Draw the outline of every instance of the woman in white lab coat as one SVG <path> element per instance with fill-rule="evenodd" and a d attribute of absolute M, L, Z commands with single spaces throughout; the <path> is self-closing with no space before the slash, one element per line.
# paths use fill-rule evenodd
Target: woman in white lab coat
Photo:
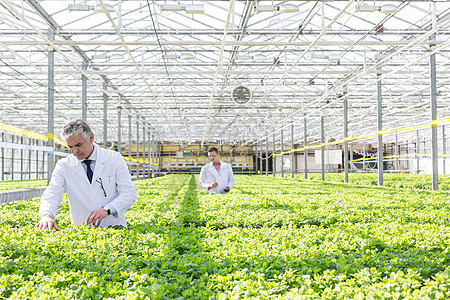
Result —
<path fill-rule="evenodd" d="M 219 153 L 217 148 L 213 147 L 208 150 L 208 156 L 210 160 L 210 163 L 202 167 L 198 183 L 200 188 L 205 190 L 210 193 L 225 193 L 229 192 L 235 183 L 234 175 L 231 166 L 227 163 L 221 161 Z"/>
<path fill-rule="evenodd" d="M 51 181 L 42 196 L 39 214 L 40 220 L 35 228 L 60 230 L 54 221 L 64 193 L 67 193 L 72 224 L 81 224 L 96 225 L 104 227 L 116 225 L 127 226 L 124 216 L 125 211 L 136 201 L 137 195 L 126 164 L 120 153 L 101 148 L 93 142 L 94 138 L 93 134 L 87 123 L 82 120 L 74 120 L 65 125 L 63 135 L 72 154 L 58 161 L 52 175 Z"/>

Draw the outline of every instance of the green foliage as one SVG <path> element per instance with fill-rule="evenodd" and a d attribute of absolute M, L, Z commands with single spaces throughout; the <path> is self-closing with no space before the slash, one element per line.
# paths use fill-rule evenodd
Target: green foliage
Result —
<path fill-rule="evenodd" d="M 41 179 L 30 180 L 12 181 L 0 181 L 0 193 L 5 192 L 17 190 L 24 190 L 38 188 L 45 188 L 47 185 L 47 180 Z"/>
<path fill-rule="evenodd" d="M 32 231 L 33 226 L 38 220 L 38 199 L 6 204 L 0 208 L 0 299 L 146 299 L 373 299 L 446 299 L 450 297 L 450 233 L 448 177 L 442 178 L 441 191 L 432 191 L 424 188 L 424 176 L 392 175 L 386 177 L 386 187 L 378 187 L 373 174 L 351 174 L 352 184 L 343 184 L 338 173 L 325 182 L 314 176 L 310 180 L 260 176 L 236 176 L 236 186 L 227 194 L 209 194 L 197 188 L 197 175 L 173 175 L 135 182 L 139 200 L 126 212 L 129 228 L 102 228 L 71 225 L 68 205 L 65 199 L 56 218 L 61 232 Z"/>

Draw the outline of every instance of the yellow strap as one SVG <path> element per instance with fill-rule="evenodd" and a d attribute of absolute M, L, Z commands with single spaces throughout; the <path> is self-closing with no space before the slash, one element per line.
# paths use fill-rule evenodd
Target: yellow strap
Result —
<path fill-rule="evenodd" d="M 274 157 L 277 156 L 288 154 L 293 152 L 297 152 L 302 151 L 306 149 L 312 149 L 327 146 L 339 144 L 353 140 L 358 140 L 385 134 L 415 130 L 426 128 L 430 126 L 434 127 L 438 124 L 446 123 L 450 123 L 450 118 L 446 118 L 442 119 L 434 120 L 429 124 L 411 127 L 398 128 L 389 130 L 381 130 L 376 133 L 362 136 L 350 137 L 344 137 L 343 140 L 325 143 L 318 145 L 312 146 L 308 146 L 303 148 L 295 149 L 286 152 L 275 154 L 273 154 Z M 427 156 L 425 155 L 418 155 L 421 156 Z M 370 160 L 367 157 L 366 160 Z M 353 161 L 358 161 L 357 159 Z"/>
<path fill-rule="evenodd" d="M 4 130 L 10 132 L 15 133 L 33 138 L 47 141 L 50 137 L 55 140 L 55 142 L 62 145 L 67 148 L 68 148 L 67 144 L 59 139 L 58 138 L 54 138 L 54 135 L 49 133 L 48 136 L 25 130 L 15 127 L 6 124 L 0 123 L 0 130 Z"/>

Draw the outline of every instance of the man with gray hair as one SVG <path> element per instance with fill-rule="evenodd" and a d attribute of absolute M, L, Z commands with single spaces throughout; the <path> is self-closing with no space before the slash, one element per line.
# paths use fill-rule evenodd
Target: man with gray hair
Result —
<path fill-rule="evenodd" d="M 39 212 L 40 220 L 34 228 L 53 230 L 60 230 L 54 220 L 58 209 L 62 201 L 63 194 L 67 192 L 72 224 L 83 224 L 100 226 L 104 227 L 118 225 L 127 226 L 124 216 L 125 211 L 136 201 L 137 195 L 126 164 L 120 153 L 100 148 L 94 141 L 94 136 L 90 127 L 85 121 L 79 119 L 71 121 L 64 126 L 63 135 L 72 154 L 58 161 L 54 170 L 49 184 L 41 198 L 40 210 Z"/>

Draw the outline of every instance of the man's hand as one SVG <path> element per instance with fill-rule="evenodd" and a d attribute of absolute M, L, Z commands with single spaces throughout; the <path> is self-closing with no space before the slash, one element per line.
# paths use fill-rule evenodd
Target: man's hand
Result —
<path fill-rule="evenodd" d="M 229 192 L 231 188 L 227 186 L 224 190 L 225 193 L 228 193 Z"/>
<path fill-rule="evenodd" d="M 214 182 L 208 186 L 208 190 L 212 188 L 216 188 L 218 185 L 218 183 L 216 182 Z"/>
<path fill-rule="evenodd" d="M 91 212 L 87 219 L 87 225 L 94 225 L 99 226 L 102 220 L 108 215 L 107 211 L 102 208 L 101 208 Z"/>
<path fill-rule="evenodd" d="M 35 226 L 33 229 L 33 230 L 37 228 L 40 229 L 44 229 L 42 230 L 48 229 L 48 231 L 52 231 L 54 228 L 56 231 L 60 231 L 56 223 L 50 215 L 43 215 L 40 220 Z"/>

